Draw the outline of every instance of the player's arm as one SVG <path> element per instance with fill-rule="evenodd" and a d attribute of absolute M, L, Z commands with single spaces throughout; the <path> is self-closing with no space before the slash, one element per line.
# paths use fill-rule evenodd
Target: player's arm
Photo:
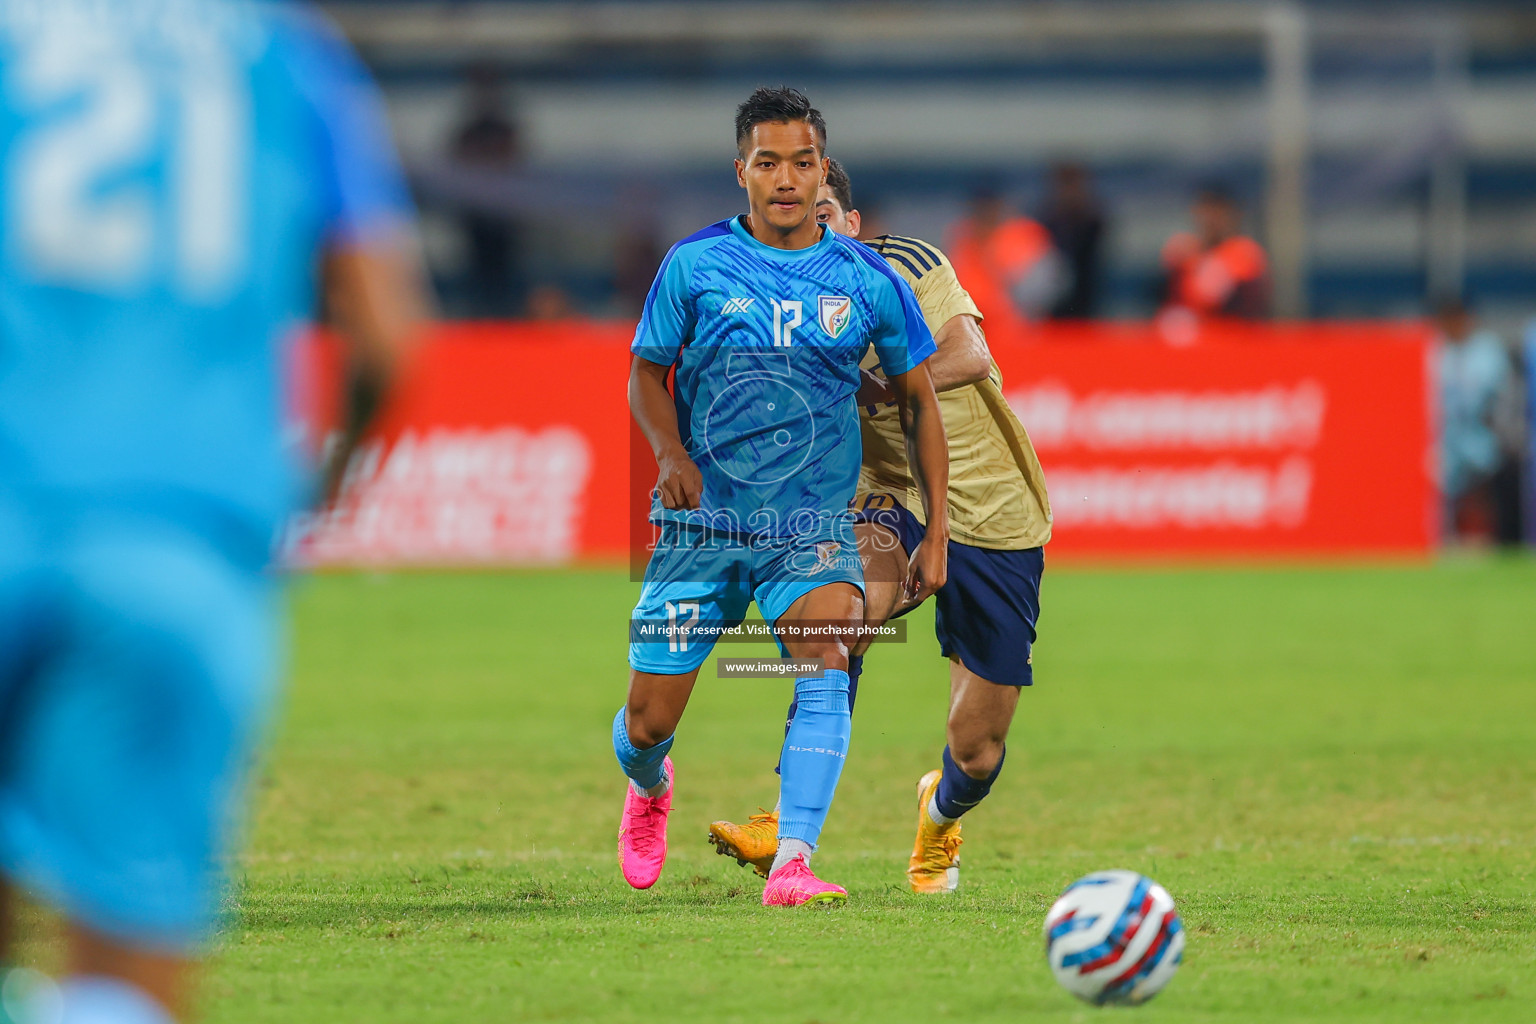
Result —
<path fill-rule="evenodd" d="M 922 498 L 926 522 L 925 536 L 910 556 L 904 596 L 913 603 L 920 602 L 944 585 L 947 578 L 947 557 L 949 534 L 947 490 L 949 462 L 947 440 L 932 378 L 924 361 L 905 373 L 894 374 L 888 379 L 898 407 L 904 435 L 907 459 Z"/>
<path fill-rule="evenodd" d="M 333 500 L 341 485 L 350 456 L 380 407 L 426 319 L 429 301 L 415 242 L 414 214 L 377 88 L 356 56 L 329 24 L 296 11 L 280 30 L 285 46 L 279 48 L 306 100 L 314 162 L 308 184 L 323 205 L 327 220 L 322 249 L 321 291 L 329 322 L 339 331 L 347 351 L 340 429 L 322 472 L 323 500 Z"/>
<path fill-rule="evenodd" d="M 402 239 L 357 245 L 338 245 L 326 254 L 323 276 L 325 303 L 332 324 L 339 332 L 347 349 L 341 428 L 323 469 L 323 499 L 327 504 L 336 498 L 351 456 L 375 416 L 419 335 L 427 307 L 423 276 L 411 245 Z"/>
<path fill-rule="evenodd" d="M 992 360 L 985 337 L 976 318 L 963 313 L 950 317 L 934 335 L 937 350 L 927 363 L 936 393 L 976 383 L 987 378 L 991 371 Z"/>
<path fill-rule="evenodd" d="M 914 292 L 901 278 L 887 270 L 878 292 L 880 324 L 872 341 L 897 407 L 904 436 L 907 460 L 920 494 L 927 524 L 925 536 L 910 556 L 904 596 L 915 604 L 943 586 L 946 579 L 949 531 L 947 494 L 949 461 L 947 440 L 929 365 L 938 352 Z"/>
<path fill-rule="evenodd" d="M 666 387 L 666 378 L 670 368 L 637 355 L 633 359 L 628 387 L 628 401 L 634 419 L 654 451 L 659 471 L 657 485 L 663 506 L 670 509 L 697 509 L 702 498 L 702 475 L 682 444 L 673 397 Z"/>
<path fill-rule="evenodd" d="M 963 288 L 945 254 L 932 247 L 924 246 L 927 256 L 937 264 L 917 278 L 914 294 L 927 322 L 940 324 L 934 334 L 937 351 L 927 362 L 936 392 L 940 393 L 979 382 L 991 373 L 992 360 L 980 322 L 981 314 L 967 291 Z M 861 405 L 875 405 L 895 401 L 884 377 L 867 370 L 859 399 Z"/>
<path fill-rule="evenodd" d="M 933 336 L 938 350 L 927 362 L 934 389 L 938 393 L 977 383 L 991 373 L 991 355 L 985 337 L 975 317 L 964 313 L 950 317 Z M 895 401 L 894 394 L 886 378 L 871 368 L 863 368 L 858 401 L 860 405 L 879 405 Z"/>
<path fill-rule="evenodd" d="M 703 477 L 682 443 L 674 398 L 668 390 L 666 378 L 694 327 L 687 268 L 676 247 L 666 255 L 648 294 L 631 349 L 634 356 L 628 386 L 628 401 L 633 417 L 652 448 L 658 467 L 657 487 L 663 507 L 671 509 L 696 509 L 702 503 Z"/>

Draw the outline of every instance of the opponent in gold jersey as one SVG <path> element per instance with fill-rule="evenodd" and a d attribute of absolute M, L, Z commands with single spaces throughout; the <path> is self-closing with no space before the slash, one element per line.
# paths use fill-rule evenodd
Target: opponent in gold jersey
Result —
<path fill-rule="evenodd" d="M 867 242 L 913 289 L 939 350 L 928 362 L 948 437 L 950 460 L 948 498 L 951 535 L 948 582 L 936 595 L 936 630 L 943 654 L 951 660 L 951 697 L 942 765 L 919 780 L 917 834 L 907 872 L 909 886 L 918 893 L 952 892 L 959 883 L 960 816 L 987 796 L 1002 767 L 1007 733 L 1023 686 L 1032 684 L 1031 650 L 1038 616 L 1044 545 L 1051 535 L 1051 513 L 1042 470 L 1025 430 L 1002 396 L 1000 375 L 980 327 L 983 317 L 940 250 L 920 240 L 884 234 Z M 864 453 L 859 487 L 857 536 L 866 580 L 866 625 L 876 626 L 915 607 L 903 592 L 908 556 L 923 537 L 921 501 L 905 459 L 901 424 L 888 387 L 868 359 L 859 396 Z M 763 871 L 776 852 L 776 812 L 762 812 L 740 825 L 722 821 L 712 824 L 709 837 L 719 851 Z M 857 236 L 861 225 L 846 172 L 835 159 L 818 198 L 818 219 L 844 235 Z M 866 643 L 850 659 L 850 705 L 854 702 Z"/>
<path fill-rule="evenodd" d="M 1042 469 L 1025 429 L 1002 395 L 1000 371 L 989 356 L 977 325 L 983 317 L 941 251 L 919 240 L 884 234 L 868 242 L 914 290 L 929 328 L 937 336 L 948 327 L 952 343 L 966 346 L 962 358 L 952 360 L 948 380 L 935 380 L 949 444 L 951 472 L 948 491 L 951 537 L 956 541 L 987 549 L 1014 550 L 1040 547 L 1050 539 L 1051 513 Z M 922 522 L 921 497 L 907 463 L 899 414 L 881 379 L 872 372 L 878 364 L 872 351 L 864 361 L 867 386 L 860 399 L 881 396 L 884 400 L 864 406 L 861 422 L 864 451 L 859 486 L 860 496 L 892 494 Z M 985 373 L 979 380 L 970 380 L 977 370 Z"/>

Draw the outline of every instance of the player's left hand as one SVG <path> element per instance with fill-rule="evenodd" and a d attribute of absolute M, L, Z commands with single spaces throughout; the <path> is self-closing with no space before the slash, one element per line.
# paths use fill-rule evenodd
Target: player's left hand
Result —
<path fill-rule="evenodd" d="M 903 587 L 903 599 L 913 605 L 919 604 L 943 586 L 947 579 L 947 537 L 939 538 L 926 534 L 913 551 L 909 559 L 907 575 Z"/>

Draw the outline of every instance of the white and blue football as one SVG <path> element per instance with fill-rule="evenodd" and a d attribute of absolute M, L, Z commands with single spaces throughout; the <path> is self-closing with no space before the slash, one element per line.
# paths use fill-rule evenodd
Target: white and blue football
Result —
<path fill-rule="evenodd" d="M 1151 879 L 1126 869 L 1092 873 L 1067 887 L 1048 912 L 1045 923 L 1048 963 L 1057 980 L 1071 993 L 1093 1004 L 1141 1004 L 1164 989 L 1180 964 L 1186 937 L 1173 901 L 1165 889 Z"/>

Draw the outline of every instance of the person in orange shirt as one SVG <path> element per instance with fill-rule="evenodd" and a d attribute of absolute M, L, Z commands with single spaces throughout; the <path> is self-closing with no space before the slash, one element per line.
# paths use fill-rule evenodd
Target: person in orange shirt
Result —
<path fill-rule="evenodd" d="M 987 187 L 974 193 L 969 214 L 954 226 L 947 247 L 950 260 L 959 282 L 970 294 L 995 334 L 1022 328 L 1028 322 L 1045 316 L 1065 284 L 1064 267 L 1047 230 L 1034 219 L 1010 214 L 1000 193 Z"/>
<path fill-rule="evenodd" d="M 1242 212 L 1233 196 L 1219 187 L 1201 189 L 1192 206 L 1193 232 L 1180 232 L 1169 239 L 1161 252 L 1164 276 L 1161 299 L 1162 314 L 1179 309 L 1201 319 L 1221 317 L 1260 319 L 1269 316 L 1270 288 L 1268 257 L 1258 242 L 1239 233 Z"/>

